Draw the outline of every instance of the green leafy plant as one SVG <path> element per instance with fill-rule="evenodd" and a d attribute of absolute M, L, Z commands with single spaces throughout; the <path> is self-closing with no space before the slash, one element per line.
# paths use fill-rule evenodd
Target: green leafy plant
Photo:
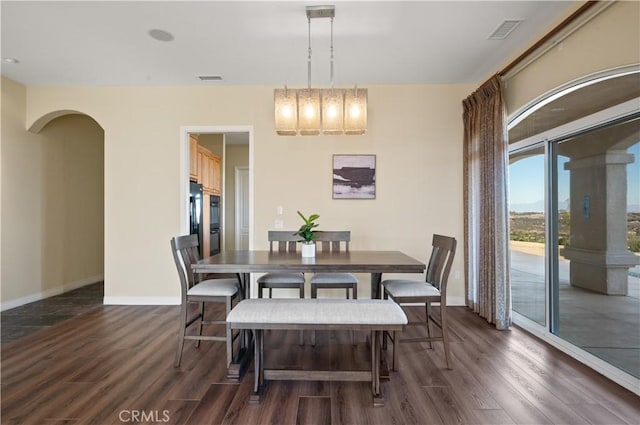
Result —
<path fill-rule="evenodd" d="M 303 215 L 300 211 L 297 211 L 298 215 L 303 219 L 304 223 L 295 234 L 301 236 L 305 242 L 311 242 L 315 240 L 316 236 L 317 230 L 312 230 L 318 226 L 318 224 L 313 222 L 319 218 L 319 214 L 311 214 L 308 218 Z"/>

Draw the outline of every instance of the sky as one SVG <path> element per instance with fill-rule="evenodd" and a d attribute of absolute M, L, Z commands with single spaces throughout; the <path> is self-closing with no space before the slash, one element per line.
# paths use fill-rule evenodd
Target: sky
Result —
<path fill-rule="evenodd" d="M 509 169 L 510 177 L 510 210 L 518 212 L 542 212 L 544 208 L 544 155 L 537 155 L 532 157 L 528 157 L 511 164 Z M 628 149 L 628 153 L 634 154 L 635 161 L 627 166 L 627 205 L 637 210 L 640 205 L 640 142 Z M 569 198 L 569 191 L 570 173 L 561 166 L 558 178 L 559 193 L 558 198 L 561 203 Z M 563 164 L 567 161 L 567 157 L 560 157 Z"/>

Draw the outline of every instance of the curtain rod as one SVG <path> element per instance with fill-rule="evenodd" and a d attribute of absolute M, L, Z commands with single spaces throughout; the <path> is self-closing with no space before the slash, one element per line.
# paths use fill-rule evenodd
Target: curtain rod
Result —
<path fill-rule="evenodd" d="M 504 68 L 497 74 L 502 77 L 504 76 L 527 57 L 557 34 L 577 18 L 589 9 L 597 4 L 599 1 L 590 0 L 588 1 L 575 11 L 558 25 L 549 32 L 523 53 L 511 62 Z"/>

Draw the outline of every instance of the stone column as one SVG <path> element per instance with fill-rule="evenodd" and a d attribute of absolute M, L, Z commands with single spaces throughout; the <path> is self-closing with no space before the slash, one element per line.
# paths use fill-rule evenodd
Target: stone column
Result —
<path fill-rule="evenodd" d="M 570 261 L 570 285 L 610 295 L 626 295 L 628 288 L 628 269 L 638 264 L 638 258 L 627 249 L 627 164 L 634 162 L 634 156 L 623 151 L 608 151 L 602 154 L 571 160 L 565 164 L 565 169 L 570 171 L 570 209 L 571 231 L 569 245 L 562 250 L 562 255 Z"/>

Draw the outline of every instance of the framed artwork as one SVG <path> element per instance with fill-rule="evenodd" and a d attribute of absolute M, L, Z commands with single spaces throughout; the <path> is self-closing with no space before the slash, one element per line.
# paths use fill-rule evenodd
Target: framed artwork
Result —
<path fill-rule="evenodd" d="M 376 155 L 333 155 L 333 199 L 375 199 L 376 159 Z"/>

